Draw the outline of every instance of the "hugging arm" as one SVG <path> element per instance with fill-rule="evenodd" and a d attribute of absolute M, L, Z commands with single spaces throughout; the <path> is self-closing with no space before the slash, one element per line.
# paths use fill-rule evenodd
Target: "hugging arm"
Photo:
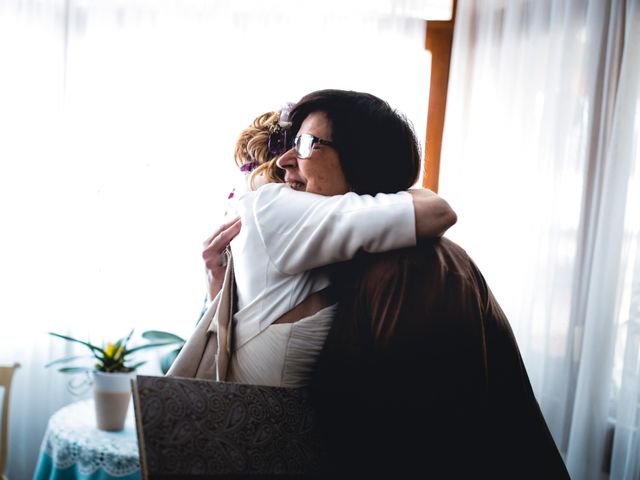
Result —
<path fill-rule="evenodd" d="M 359 222 L 352 225 L 340 234 L 343 240 L 353 236 L 358 240 L 342 249 L 342 257 L 333 260 L 349 259 L 360 248 L 367 248 L 360 244 L 365 240 L 359 236 L 363 230 L 369 230 L 370 219 L 376 216 L 376 212 L 386 211 L 390 208 L 396 210 L 395 221 L 401 225 L 387 225 L 382 239 L 377 238 L 378 244 L 369 242 L 369 251 L 385 251 L 415 245 L 416 239 L 421 240 L 440 236 L 457 221 L 457 217 L 454 211 L 444 199 L 433 192 L 425 189 L 413 189 L 408 191 L 411 196 L 411 202 L 406 198 L 402 199 L 397 195 L 390 195 L 396 199 L 384 207 L 376 204 L 375 198 L 367 196 L 364 200 L 357 196 L 357 203 L 340 201 L 340 197 L 345 196 L 326 197 L 325 201 L 335 204 L 329 210 L 313 211 L 310 203 L 305 204 L 295 201 L 302 198 L 295 195 L 313 195 L 315 204 L 319 200 L 317 195 L 290 191 L 278 202 L 267 202 L 266 209 L 261 209 L 263 215 L 271 209 L 275 212 L 281 212 L 293 206 L 298 211 L 289 213 L 297 220 L 296 225 L 288 227 L 281 223 L 282 233 L 297 236 L 298 240 L 305 237 L 304 232 L 312 232 L 305 238 L 334 247 L 330 232 L 338 227 L 335 222 L 326 222 L 327 215 L 333 215 L 333 219 L 343 226 L 347 217 L 359 217 Z M 213 299 L 221 288 L 225 267 L 220 261 L 220 256 L 240 230 L 241 222 L 237 219 L 222 226 L 204 242 L 203 255 L 207 277 L 209 299 Z M 308 254 L 311 250 L 307 248 L 301 254 L 309 259 L 310 263 L 303 258 L 298 258 L 293 265 L 288 265 L 286 259 L 281 263 L 283 268 L 308 269 L 333 262 L 317 255 Z M 283 253 L 287 253 L 290 248 L 297 245 L 296 239 L 289 239 L 286 246 L 279 243 L 273 250 L 283 247 Z M 309 218 L 315 219 L 314 227 L 310 229 L 310 223 L 303 221 Z M 266 217 L 261 223 L 267 226 L 271 222 Z M 340 208 L 351 208 L 351 212 L 346 211 L 340 212 Z M 296 227 L 303 229 L 296 234 Z"/>
<path fill-rule="evenodd" d="M 430 190 L 426 189 L 412 189 L 408 191 L 412 196 L 415 215 L 416 237 L 420 240 L 442 236 L 449 228 L 455 224 L 457 220 L 457 216 L 446 200 Z"/>
<path fill-rule="evenodd" d="M 396 194 L 358 195 L 354 193 L 325 197 L 283 188 L 262 189 L 255 198 L 254 213 L 258 234 L 274 266 L 282 273 L 292 275 L 330 264 L 350 260 L 360 250 L 372 253 L 384 252 L 416 245 L 416 240 L 437 237 L 456 221 L 455 214 L 446 201 L 428 190 L 418 190 L 413 193 L 401 192 Z"/>

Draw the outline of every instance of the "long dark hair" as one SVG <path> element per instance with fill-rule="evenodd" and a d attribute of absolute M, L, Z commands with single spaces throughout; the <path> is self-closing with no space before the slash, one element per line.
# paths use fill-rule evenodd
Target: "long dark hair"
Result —
<path fill-rule="evenodd" d="M 352 190 L 359 194 L 393 193 L 404 190 L 412 186 L 418 178 L 420 166 L 420 151 L 418 142 L 412 127 L 404 115 L 391 108 L 388 103 L 373 95 L 361 92 L 330 89 L 316 91 L 304 96 L 296 105 L 292 111 L 292 134 L 295 136 L 305 118 L 311 113 L 321 111 L 326 114 L 331 123 L 332 133 L 332 140 L 337 151 L 347 180 Z"/>

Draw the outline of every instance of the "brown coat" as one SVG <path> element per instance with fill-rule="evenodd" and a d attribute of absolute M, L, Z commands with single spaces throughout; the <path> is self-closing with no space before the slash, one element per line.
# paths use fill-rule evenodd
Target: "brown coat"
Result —
<path fill-rule="evenodd" d="M 337 278 L 344 279 L 340 306 L 312 384 L 321 429 L 329 449 L 329 476 L 404 474 L 414 478 L 568 478 L 568 474 L 536 400 L 509 323 L 478 269 L 463 249 L 446 238 L 410 248 L 384 254 L 364 255 L 341 267 Z"/>

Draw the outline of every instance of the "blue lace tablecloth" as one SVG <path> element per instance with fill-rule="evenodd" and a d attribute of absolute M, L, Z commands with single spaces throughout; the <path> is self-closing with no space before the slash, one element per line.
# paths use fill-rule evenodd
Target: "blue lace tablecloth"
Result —
<path fill-rule="evenodd" d="M 128 412 L 124 430 L 120 432 L 108 432 L 97 429 L 93 400 L 84 400 L 64 407 L 51 416 L 41 447 L 39 460 L 34 476 L 34 480 L 74 480 L 78 479 L 103 480 L 114 478 L 121 480 L 140 480 L 140 467 L 136 433 L 132 408 Z"/>

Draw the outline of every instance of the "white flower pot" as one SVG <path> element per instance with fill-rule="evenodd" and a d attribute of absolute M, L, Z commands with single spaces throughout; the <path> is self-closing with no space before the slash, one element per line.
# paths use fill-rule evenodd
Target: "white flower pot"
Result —
<path fill-rule="evenodd" d="M 110 373 L 94 371 L 94 395 L 97 426 L 99 429 L 109 431 L 118 431 L 123 430 L 131 396 L 131 380 L 135 378 L 136 372 L 122 373 Z"/>

